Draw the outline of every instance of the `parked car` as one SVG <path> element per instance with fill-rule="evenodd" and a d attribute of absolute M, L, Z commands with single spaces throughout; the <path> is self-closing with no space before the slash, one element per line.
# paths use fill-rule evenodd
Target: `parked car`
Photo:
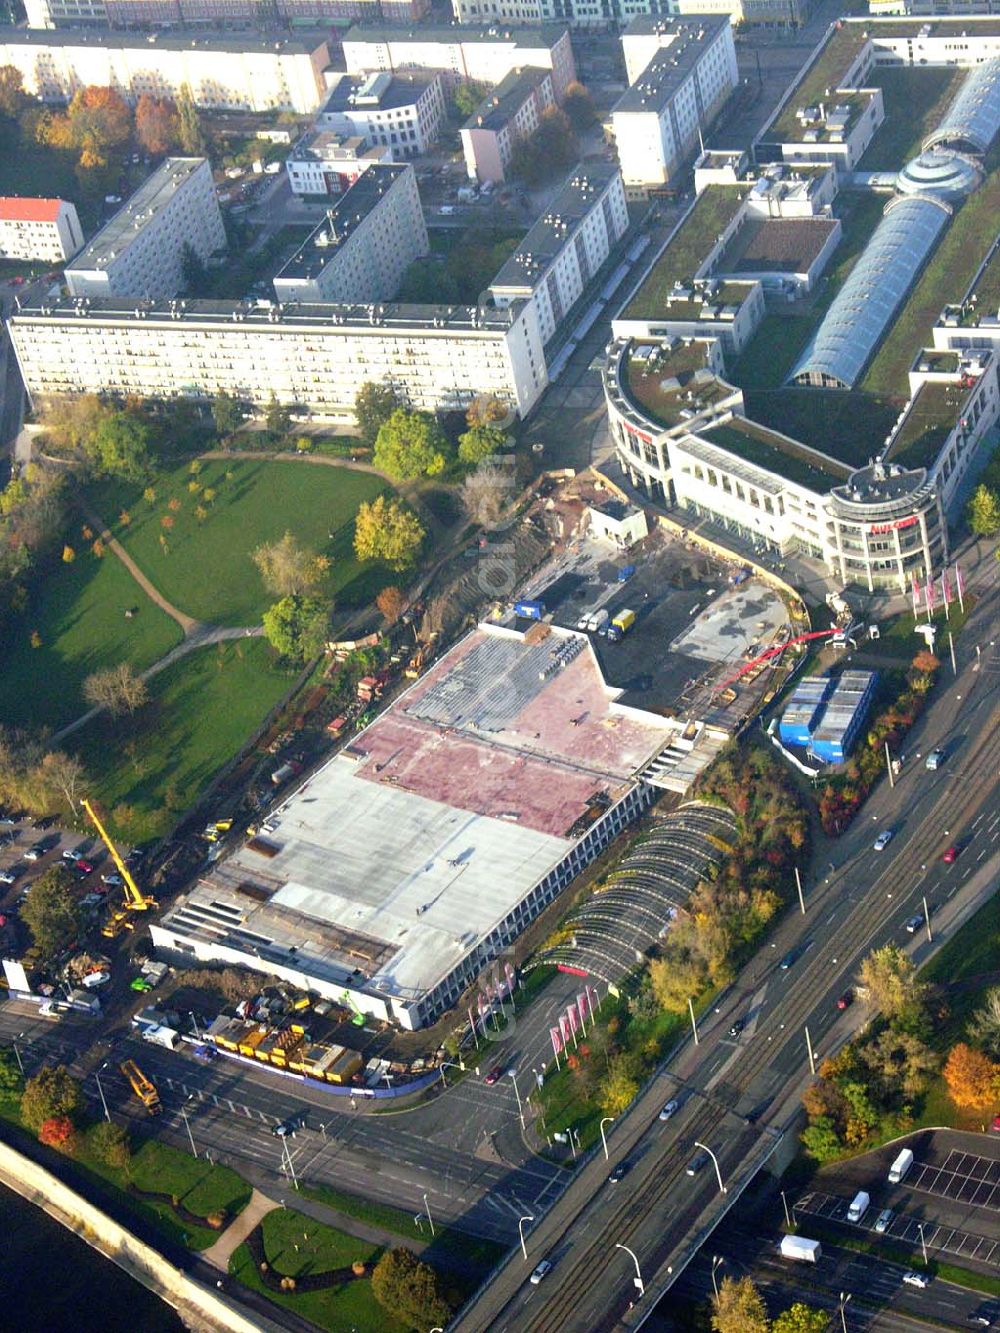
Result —
<path fill-rule="evenodd" d="M 36 818 L 32 821 L 32 826 L 36 829 L 43 831 L 51 827 L 57 822 L 57 815 L 44 815 Z"/>
<path fill-rule="evenodd" d="M 94 865 L 85 859 L 81 858 L 73 863 L 73 867 L 77 872 L 83 876 L 87 876 L 93 873 L 94 869 Z"/>
<path fill-rule="evenodd" d="M 540 1262 L 533 1271 L 530 1277 L 530 1284 L 537 1285 L 543 1281 L 543 1280 L 553 1268 L 553 1263 L 546 1259 Z"/>
<path fill-rule="evenodd" d="M 882 851 L 887 846 L 894 836 L 894 831 L 891 829 L 884 829 L 877 837 L 873 845 L 875 851 Z"/>
<path fill-rule="evenodd" d="M 738 1019 L 734 1021 L 729 1030 L 730 1037 L 736 1038 L 742 1033 L 746 1025 L 744 1019 Z"/>
<path fill-rule="evenodd" d="M 28 861 L 38 861 L 45 855 L 48 849 L 44 844 L 39 843 L 35 843 L 24 852 L 24 859 Z"/>
<path fill-rule="evenodd" d="M 61 854 L 62 859 L 69 862 L 74 863 L 82 859 L 89 848 L 89 844 L 81 844 L 74 848 L 64 848 Z"/>
<path fill-rule="evenodd" d="M 884 1234 L 887 1230 L 892 1221 L 893 1213 L 891 1209 L 886 1208 L 879 1213 L 875 1223 L 875 1232 L 878 1234 Z"/>
<path fill-rule="evenodd" d="M 116 872 L 110 872 L 102 875 L 101 878 L 102 883 L 110 888 L 119 888 L 124 885 L 124 881 L 121 875 Z"/>
<path fill-rule="evenodd" d="M 205 1063 L 209 1063 L 216 1059 L 218 1054 L 217 1049 L 213 1046 L 203 1044 L 199 1044 L 193 1048 L 192 1054 L 197 1059 Z"/>
<path fill-rule="evenodd" d="M 931 1279 L 927 1274 L 916 1271 L 908 1271 L 903 1276 L 902 1280 L 904 1284 L 915 1287 L 919 1289 L 926 1289 L 930 1284 Z"/>
<path fill-rule="evenodd" d="M 959 854 L 959 850 L 958 846 L 953 844 L 947 848 L 943 855 L 943 862 L 950 865 L 955 862 Z"/>
<path fill-rule="evenodd" d="M 680 1104 L 677 1099 L 670 1099 L 664 1106 L 660 1112 L 658 1119 L 661 1121 L 667 1121 L 678 1111 Z"/>
<path fill-rule="evenodd" d="M 17 869 L 12 867 L 0 871 L 0 884 L 11 885 L 15 883 L 18 876 Z"/>
<path fill-rule="evenodd" d="M 995 1133 L 1000 1133 L 1000 1115 L 996 1115 L 991 1123 L 990 1132 Z"/>
<path fill-rule="evenodd" d="M 608 1177 L 608 1182 L 613 1184 L 618 1183 L 627 1175 L 630 1169 L 631 1165 L 626 1159 L 617 1164 Z"/>

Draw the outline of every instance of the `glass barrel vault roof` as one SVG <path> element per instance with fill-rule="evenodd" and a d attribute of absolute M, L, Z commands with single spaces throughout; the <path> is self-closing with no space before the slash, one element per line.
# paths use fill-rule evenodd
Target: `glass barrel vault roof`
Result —
<path fill-rule="evenodd" d="M 924 149 L 943 143 L 967 145 L 980 153 L 986 152 L 1000 127 L 1000 57 L 984 62 L 970 71 L 939 126 L 926 138 L 923 145 Z"/>

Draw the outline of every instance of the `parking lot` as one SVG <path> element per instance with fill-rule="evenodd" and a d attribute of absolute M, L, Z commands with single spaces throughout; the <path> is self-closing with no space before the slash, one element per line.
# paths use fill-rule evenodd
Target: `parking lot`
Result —
<path fill-rule="evenodd" d="M 907 1187 L 977 1207 L 1000 1212 L 1000 1160 L 954 1149 L 949 1152 L 943 1165 L 915 1162 L 907 1180 Z"/>

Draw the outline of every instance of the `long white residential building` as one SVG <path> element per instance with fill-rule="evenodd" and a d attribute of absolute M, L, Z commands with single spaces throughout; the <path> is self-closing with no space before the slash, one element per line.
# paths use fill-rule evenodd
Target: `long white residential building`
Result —
<path fill-rule="evenodd" d="M 667 182 L 697 146 L 701 131 L 707 127 L 738 85 L 737 60 L 731 25 L 725 17 L 703 16 L 686 20 L 635 20 L 623 36 L 622 45 L 631 86 L 621 97 L 612 111 L 612 125 L 624 180 L 630 195 L 641 195 Z"/>
<path fill-rule="evenodd" d="M 498 307 L 529 299 L 536 307 L 542 341 L 546 345 L 572 312 L 586 289 L 628 227 L 628 214 L 621 174 L 618 168 L 606 163 L 580 165 L 493 280 L 489 288 Z"/>
<path fill-rule="evenodd" d="M 262 23 L 316 26 L 333 21 L 417 23 L 430 11 L 430 0 L 269 0 L 266 6 L 259 0 L 26 0 L 27 27 L 43 29 L 99 26 L 104 28 L 155 31 L 179 27 L 192 28 L 221 25 L 254 28 Z"/>
<path fill-rule="evenodd" d="M 62 264 L 79 250 L 83 243 L 83 234 L 75 206 L 60 199 L 12 197 L 0 197 L 0 259 L 14 259 L 37 260 Z"/>
<path fill-rule="evenodd" d="M 278 301 L 368 303 L 394 299 L 409 263 L 428 253 L 429 243 L 414 170 L 409 164 L 372 165 L 327 213 L 326 217 L 272 281 Z"/>
<path fill-rule="evenodd" d="M 5 26 L 0 29 L 0 65 L 11 65 L 22 74 L 25 92 L 50 104 L 68 103 L 79 89 L 88 86 L 112 87 L 134 104 L 143 93 L 176 98 L 186 85 L 196 106 L 208 109 L 255 112 L 288 110 L 304 115 L 314 112 L 325 94 L 323 71 L 331 59 L 325 34 L 265 37 L 254 34 L 199 33 L 196 39 L 157 33 L 148 37 L 87 31 L 41 31 Z"/>
<path fill-rule="evenodd" d="M 271 395 L 303 416 L 350 422 L 359 388 L 368 381 L 388 384 L 416 409 L 462 409 L 478 394 L 493 395 L 523 415 L 531 409 L 547 384 L 546 365 L 534 305 L 524 301 L 505 310 L 422 306 L 279 305 L 268 301 L 249 303 L 194 301 L 66 301 L 19 310 L 7 323 L 26 388 L 33 402 L 52 396 L 93 393 L 160 399 L 183 398 L 207 401 L 223 390 L 253 408 L 265 411 Z"/>
<path fill-rule="evenodd" d="M 695 19 L 709 15 L 727 17 L 732 24 L 761 25 L 783 29 L 801 27 L 809 15 L 812 0 L 671 0 L 667 3 L 663 0 L 452 0 L 453 13 L 458 23 L 475 24 L 565 22 L 573 27 L 606 29 L 611 25 L 624 25 L 637 16 L 685 16 Z M 60 0 L 46 0 L 56 4 Z"/>
<path fill-rule="evenodd" d="M 226 246 L 226 236 L 208 160 L 203 157 L 170 157 L 152 174 L 66 268 L 67 285 L 73 297 L 127 297 L 156 299 L 174 297 L 183 287 L 183 254 L 188 245 L 202 261 Z"/>
<path fill-rule="evenodd" d="M 577 78 L 569 30 L 565 25 L 556 24 L 533 28 L 430 26 L 413 29 L 357 27 L 349 30 L 343 40 L 343 51 L 348 73 L 361 73 L 377 70 L 394 73 L 417 68 L 440 70 L 450 83 L 468 81 L 491 85 L 499 84 L 511 71 L 525 66 L 549 69 L 557 99 L 561 101 L 568 85 Z"/>

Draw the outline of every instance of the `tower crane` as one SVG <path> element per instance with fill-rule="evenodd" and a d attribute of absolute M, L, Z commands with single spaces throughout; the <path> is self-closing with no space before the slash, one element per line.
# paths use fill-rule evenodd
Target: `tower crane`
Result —
<path fill-rule="evenodd" d="M 108 938 L 114 938 L 123 930 L 130 930 L 134 928 L 129 914 L 140 911 L 155 910 L 158 906 L 157 901 L 139 890 L 126 864 L 119 854 L 115 845 L 88 800 L 84 798 L 81 803 L 107 849 L 124 883 L 124 900 L 123 907 L 112 914 L 102 930 L 102 935 Z"/>

